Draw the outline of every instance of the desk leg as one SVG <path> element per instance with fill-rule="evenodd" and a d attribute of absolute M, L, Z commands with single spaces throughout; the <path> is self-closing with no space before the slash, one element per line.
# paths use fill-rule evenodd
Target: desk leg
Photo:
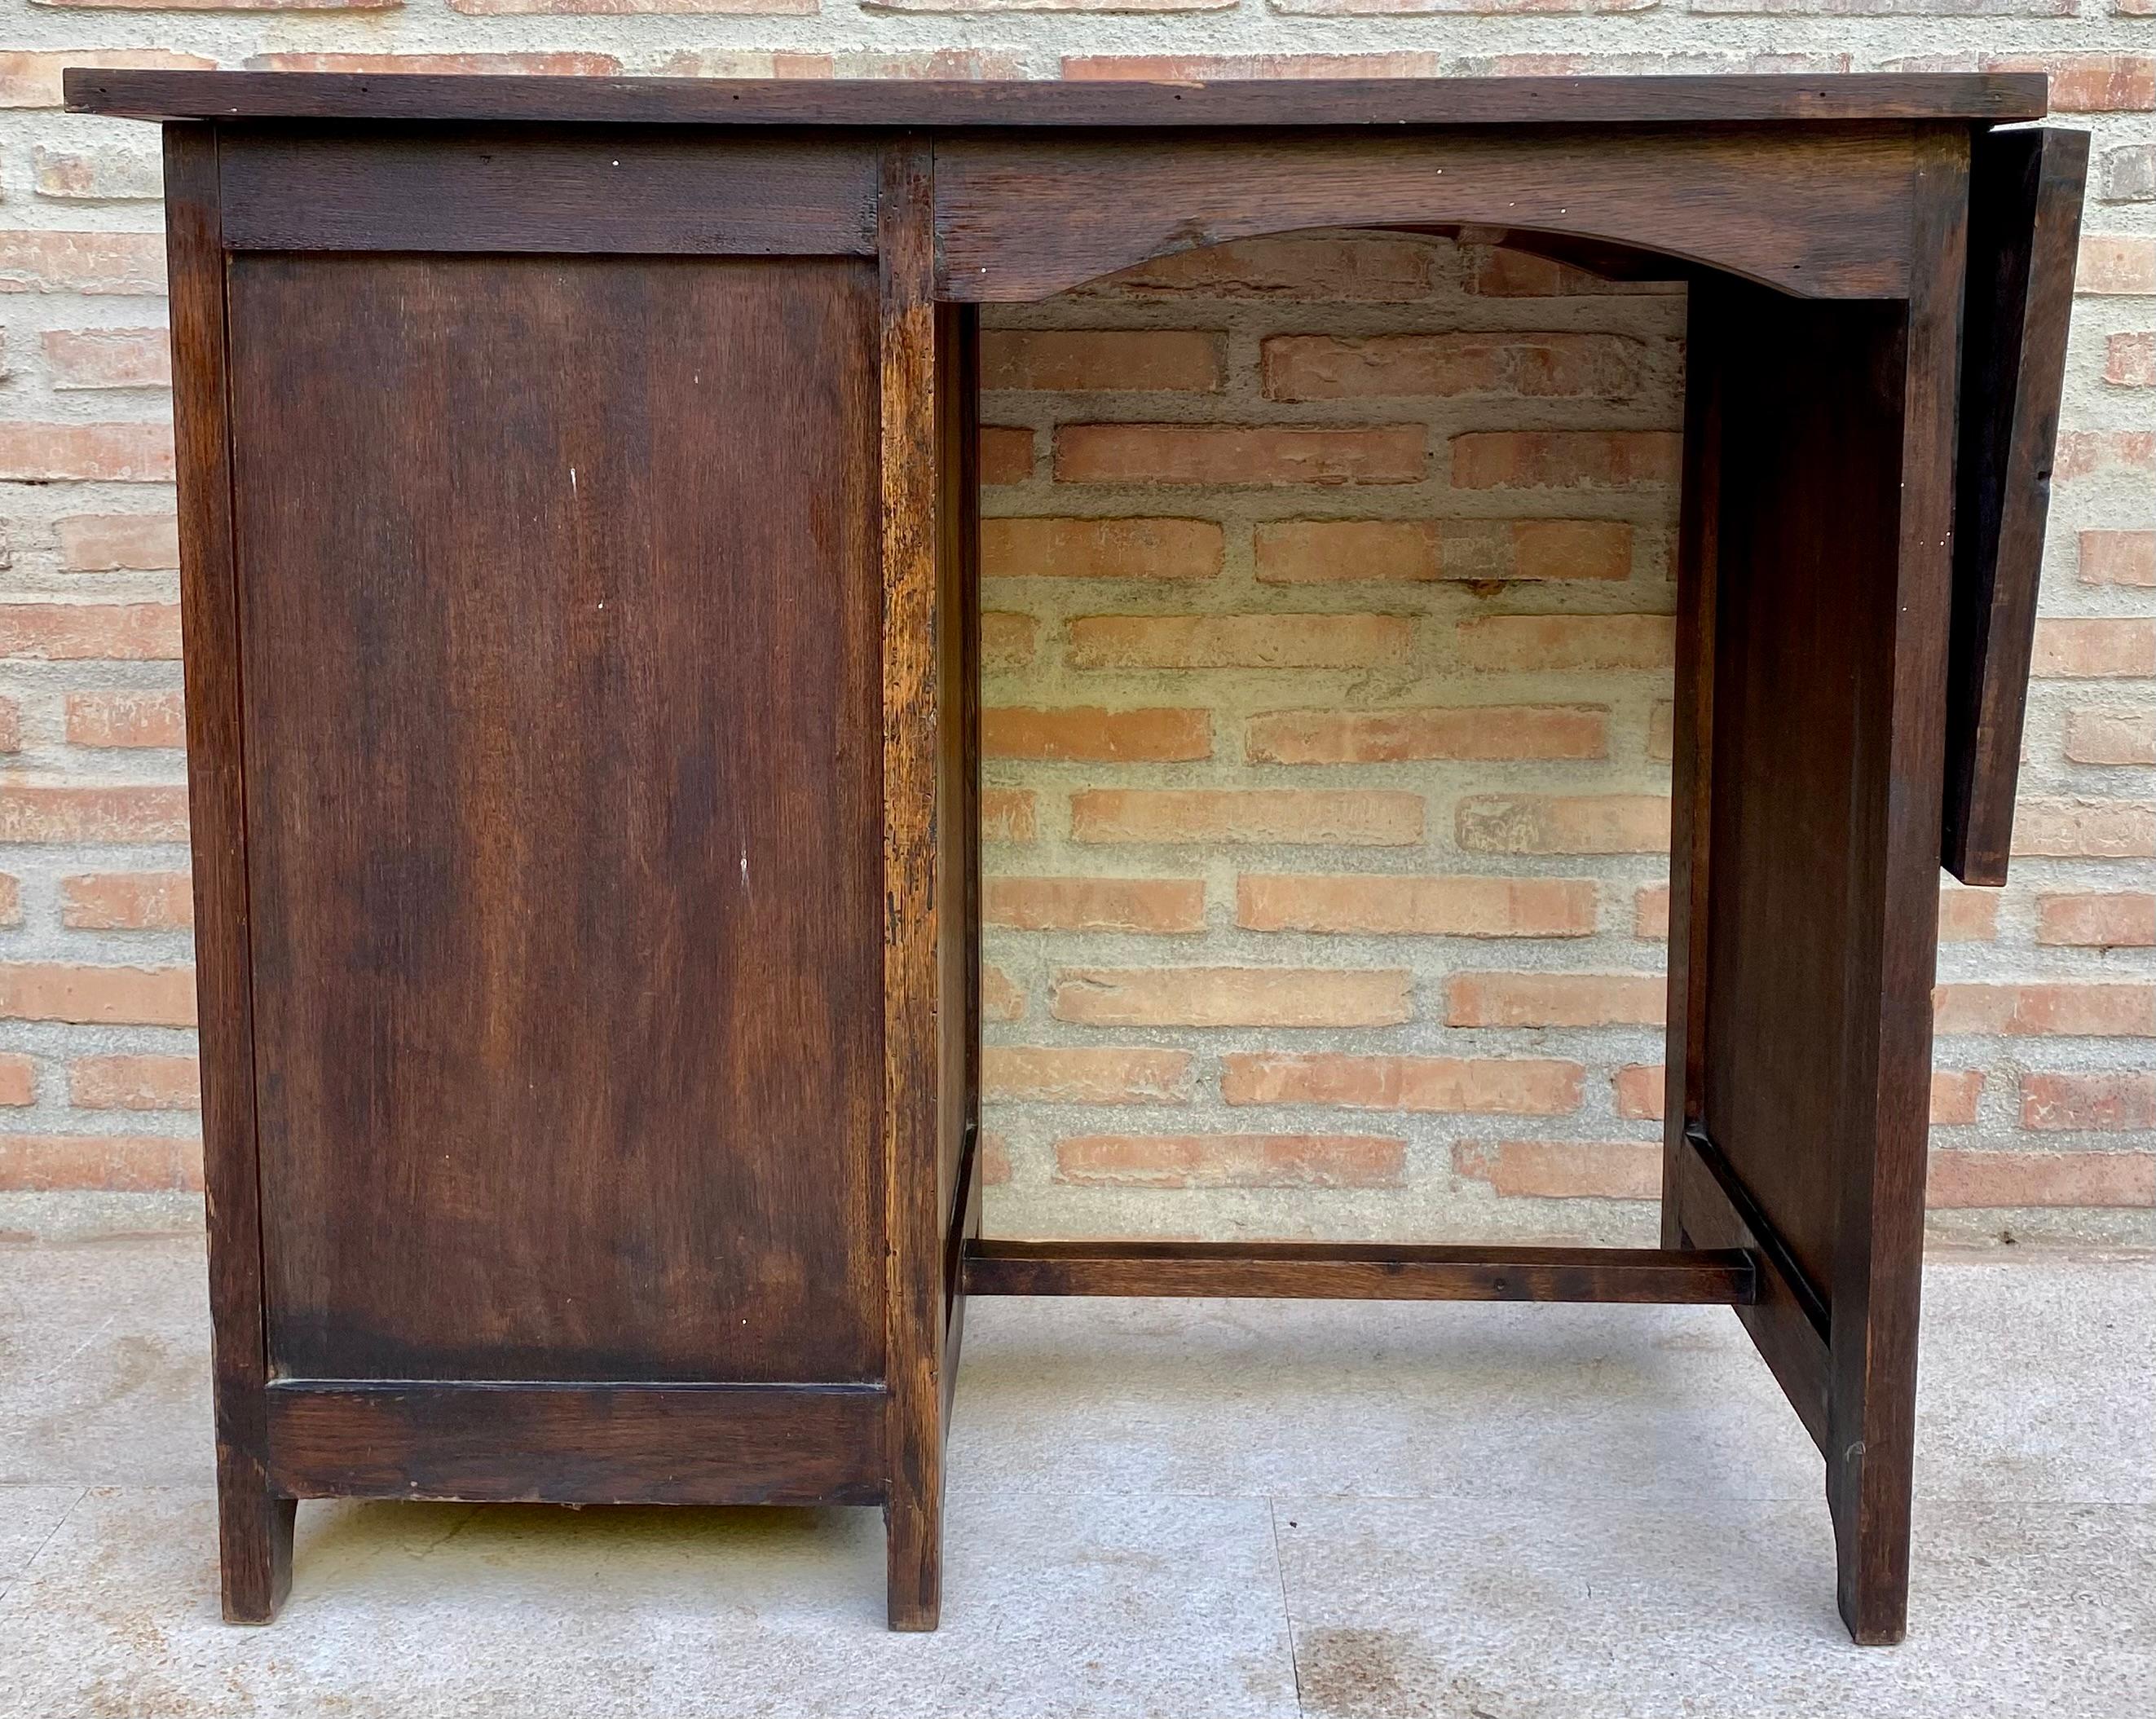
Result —
<path fill-rule="evenodd" d="M 1751 1248 L 1760 1261 L 1760 1295 L 1740 1316 L 1823 1451 L 1838 1547 L 1840 1609 L 1858 1643 L 1897 1642 L 1904 1632 L 1938 875 L 1955 370 L 1965 146 L 1941 138 L 1920 182 L 1912 302 L 1805 301 L 1730 280 L 1706 280 L 1694 290 L 1677 718 L 1665 1227 L 1669 1246 Z"/>

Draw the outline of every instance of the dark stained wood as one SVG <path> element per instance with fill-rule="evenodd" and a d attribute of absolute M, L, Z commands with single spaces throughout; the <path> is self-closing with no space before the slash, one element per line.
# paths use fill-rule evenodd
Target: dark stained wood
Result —
<path fill-rule="evenodd" d="M 1029 126 L 1120 127 L 1699 124 L 1942 119 L 1997 121 L 2041 118 L 2046 108 L 2046 78 L 2027 74 L 1395 79 L 1171 83 L 829 81 L 162 71 L 69 69 L 64 80 L 68 107 L 74 111 L 157 120 L 264 118 L 711 124 L 927 128 Z"/>
<path fill-rule="evenodd" d="M 1994 133 L 1977 139 L 1972 162 L 1969 278 L 1963 346 L 1943 863 L 1965 883 L 1997 885 L 2006 881 L 2023 723 L 2089 146 L 2088 134 L 2048 128 Z"/>
<path fill-rule="evenodd" d="M 873 1140 L 880 1109 L 873 269 L 860 262 L 241 255 L 229 271 L 254 949 L 272 1362 L 285 1375 L 338 1378 L 859 1382 L 882 1376 L 884 1285 Z"/>
<path fill-rule="evenodd" d="M 1481 224 L 1549 230 L 1661 253 L 1806 295 L 1884 298 L 1903 291 L 1915 170 L 1910 127 L 1849 126 L 1819 135 L 1766 128 L 1585 130 L 1264 137 L 960 136 L 937 144 L 937 198 L 944 294 L 963 301 L 1035 299 L 1160 255 L 1296 228 Z"/>
<path fill-rule="evenodd" d="M 163 150 L 179 487 L 179 526 L 203 1126 L 205 1151 L 222 1607 L 228 1622 L 268 1622 L 290 1588 L 294 1518 L 292 1501 L 275 1496 L 266 1473 L 262 1390 L 267 1377 L 261 1216 L 258 1185 L 251 931 L 248 898 L 238 592 L 233 538 L 226 371 L 224 263 L 219 239 L 219 162 L 216 135 L 205 127 L 170 131 Z"/>
<path fill-rule="evenodd" d="M 418 129 L 258 126 L 224 127 L 224 238 L 232 249 L 382 250 L 692 255 L 874 254 L 878 154 L 871 142 L 836 137 L 721 136 L 706 129 L 595 127 L 566 132 L 468 126 Z"/>
<path fill-rule="evenodd" d="M 974 1244 L 965 1260 L 968 1294 L 1743 1304 L 1753 1294 L 1753 1267 L 1749 1255 L 1739 1250 L 1694 1251 L 1589 1248 L 1338 1244 L 988 1240 Z"/>
<path fill-rule="evenodd" d="M 881 1430 L 886 1401 L 880 1388 L 725 1385 L 568 1385 L 520 1383 L 362 1383 L 280 1379 L 268 1389 L 269 1463 L 276 1486 L 299 1496 L 700 1505 L 879 1503 L 883 1496 Z"/>
<path fill-rule="evenodd" d="M 939 800 L 949 750 L 938 707 L 943 665 L 939 651 L 938 411 L 931 148 L 924 139 L 901 138 L 886 152 L 879 210 L 882 516 L 883 957 L 885 1230 L 888 1241 L 889 1484 L 886 1506 L 889 1621 L 893 1630 L 933 1630 L 940 1614 L 945 1312 L 942 1266 L 947 1216 L 945 1135 L 956 1116 L 944 1075 L 949 1044 L 938 1029 L 947 915 L 952 912 L 940 861 Z"/>

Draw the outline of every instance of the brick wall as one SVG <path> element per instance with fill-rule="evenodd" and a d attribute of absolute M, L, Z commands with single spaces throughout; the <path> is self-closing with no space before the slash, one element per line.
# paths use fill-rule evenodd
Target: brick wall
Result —
<path fill-rule="evenodd" d="M 1609 288 L 1514 254 L 1395 234 L 1279 237 L 1180 259 L 988 320 L 986 447 L 991 1225 L 1006 1232 L 1644 1237 L 1656 1183 L 1675 428 L 1681 382 L 1681 293 Z M 2097 144 L 2011 889 L 1943 895 L 1933 1221 L 1947 1234 L 2156 1243 L 2156 0 L 414 0 L 0 4 L 0 1231 L 192 1222 L 199 1172 L 155 134 L 58 112 L 58 67 L 69 62 L 797 75 L 1078 76 L 2017 67 L 2041 64 Z"/>

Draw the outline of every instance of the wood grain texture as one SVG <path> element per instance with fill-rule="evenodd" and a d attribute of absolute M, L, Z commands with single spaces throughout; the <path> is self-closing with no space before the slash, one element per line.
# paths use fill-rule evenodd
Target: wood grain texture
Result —
<path fill-rule="evenodd" d="M 298 1496 L 507 1501 L 700 1505 L 878 1503 L 883 1496 L 880 1430 L 886 1402 L 880 1388 L 778 1386 L 331 1382 L 280 1379 L 268 1391 L 270 1465 L 277 1486 Z"/>
<path fill-rule="evenodd" d="M 487 127 L 400 128 L 254 126 L 226 129 L 224 242 L 234 250 L 372 250 L 705 255 L 873 255 L 879 153 L 866 140 L 725 136 L 705 129 L 597 127 L 570 131 Z"/>
<path fill-rule="evenodd" d="M 1211 1296 L 1257 1298 L 1743 1304 L 1754 1294 L 1751 1257 L 1734 1249 L 1710 1251 L 1474 1245 L 988 1240 L 975 1244 L 965 1259 L 968 1295 Z"/>
<path fill-rule="evenodd" d="M 941 1586 L 944 1300 L 942 1265 L 946 1219 L 943 1129 L 951 1120 L 941 1024 L 945 939 L 939 799 L 947 756 L 939 699 L 943 667 L 939 611 L 938 430 L 932 153 L 925 139 L 900 138 L 886 152 L 878 213 L 881 351 L 883 864 L 883 1107 L 890 1412 L 886 1444 L 891 1470 L 886 1506 L 889 1621 L 893 1630 L 933 1630 L 939 1619 Z"/>
<path fill-rule="evenodd" d="M 69 69 L 64 80 L 70 110 L 149 119 L 319 118 L 905 127 L 1098 126 L 1135 127 L 1701 124 L 1940 119 L 1999 121 L 2040 118 L 2046 110 L 2046 79 L 2040 74 L 1994 74 L 1398 79 L 1143 83 L 780 80 L 160 71 Z"/>
<path fill-rule="evenodd" d="M 1296 228 L 1474 225 L 1556 233 L 1647 249 L 1806 295 L 1880 298 L 1903 291 L 1914 165 L 1909 126 L 1847 126 L 1824 133 L 1755 127 L 1475 131 L 1363 136 L 957 137 L 937 146 L 937 200 L 944 294 L 962 301 L 1033 300 L 1164 254 Z"/>
<path fill-rule="evenodd" d="M 2089 148 L 2088 134 L 2050 128 L 1995 133 L 1977 139 L 1971 166 L 1969 264 L 1962 347 L 1953 618 L 1943 840 L 1944 865 L 1966 884 L 2001 885 L 2006 880 L 2038 593 Z"/>
<path fill-rule="evenodd" d="M 873 270 L 864 262 L 244 255 L 230 269 L 250 855 L 272 1361 L 283 1375 L 327 1378 L 860 1382 L 883 1374 L 883 1264 L 875 1141 L 880 1101 Z"/>
<path fill-rule="evenodd" d="M 275 1496 L 266 1473 L 263 1390 L 268 1376 L 255 1092 L 251 924 L 249 911 L 238 584 L 234 554 L 226 369 L 226 282 L 220 234 L 218 137 L 213 128 L 174 126 L 166 132 L 164 157 L 179 528 L 202 1107 L 207 1193 L 222 1604 L 229 1622 L 267 1622 L 290 1589 L 294 1515 L 292 1501 Z"/>

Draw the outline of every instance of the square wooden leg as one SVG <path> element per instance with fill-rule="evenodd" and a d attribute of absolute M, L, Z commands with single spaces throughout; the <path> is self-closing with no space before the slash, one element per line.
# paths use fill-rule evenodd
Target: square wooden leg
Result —
<path fill-rule="evenodd" d="M 222 1610 L 228 1624 L 267 1624 L 290 1593 L 296 1501 L 270 1493 L 257 1465 L 244 1460 L 221 1463 L 218 1491 Z"/>

